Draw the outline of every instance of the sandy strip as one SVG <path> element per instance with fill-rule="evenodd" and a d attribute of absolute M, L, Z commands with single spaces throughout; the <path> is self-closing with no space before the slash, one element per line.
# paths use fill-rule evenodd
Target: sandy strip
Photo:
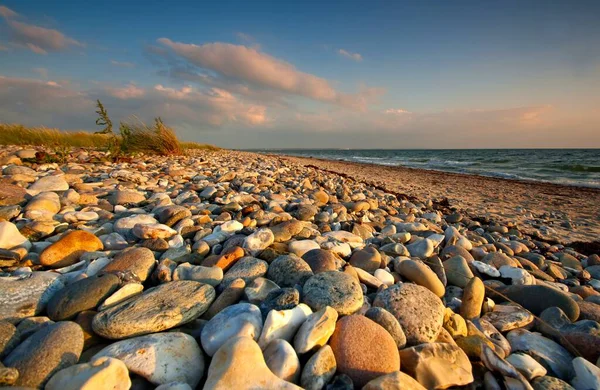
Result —
<path fill-rule="evenodd" d="M 277 156 L 282 159 L 304 166 L 311 166 L 351 177 L 356 180 L 376 185 L 391 191 L 405 194 L 422 200 L 429 199 L 437 201 L 447 198 L 451 206 L 474 217 L 486 217 L 500 222 L 517 224 L 527 233 L 563 243 L 578 241 L 589 242 L 600 240 L 600 189 L 570 186 L 451 173 L 409 168 L 289 156 Z"/>

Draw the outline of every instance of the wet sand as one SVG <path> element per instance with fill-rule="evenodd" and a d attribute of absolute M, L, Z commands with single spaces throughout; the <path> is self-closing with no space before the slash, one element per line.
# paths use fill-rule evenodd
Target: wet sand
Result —
<path fill-rule="evenodd" d="M 277 156 L 280 158 L 304 166 L 308 166 L 348 176 L 356 180 L 375 185 L 390 191 L 400 193 L 423 200 L 430 199 L 434 201 L 448 200 L 450 207 L 474 217 L 487 218 L 505 223 L 515 223 L 525 232 L 544 239 L 567 243 L 578 241 L 589 242 L 600 240 L 600 189 L 552 184 L 529 181 L 523 181 L 401 167 L 394 167 L 371 164 L 288 156 Z"/>

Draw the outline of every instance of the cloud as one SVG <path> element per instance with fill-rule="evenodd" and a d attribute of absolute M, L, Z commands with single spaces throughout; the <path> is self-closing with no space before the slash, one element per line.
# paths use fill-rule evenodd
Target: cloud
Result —
<path fill-rule="evenodd" d="M 122 62 L 114 60 L 111 60 L 110 62 L 112 66 L 127 68 L 134 68 L 135 66 L 135 64 L 130 62 Z"/>
<path fill-rule="evenodd" d="M 131 83 L 127 85 L 122 87 L 107 87 L 106 90 L 110 95 L 119 99 L 130 99 L 143 97 L 145 94 L 145 89 L 138 87 L 135 84 Z"/>
<path fill-rule="evenodd" d="M 11 42 L 16 45 L 27 48 L 37 54 L 41 54 L 45 55 L 49 52 L 63 51 L 72 46 L 84 47 L 84 44 L 74 39 L 67 36 L 58 30 L 46 28 L 31 24 L 26 23 L 16 20 L 20 15 L 6 7 L 0 5 L 0 14 L 5 20 L 8 26 L 11 37 Z"/>
<path fill-rule="evenodd" d="M 159 38 L 158 42 L 170 49 L 177 56 L 185 60 L 187 64 L 202 69 L 213 72 L 223 78 L 249 84 L 253 87 L 267 89 L 290 95 L 300 96 L 318 101 L 336 104 L 363 110 L 370 95 L 341 93 L 334 88 L 328 80 L 299 70 L 291 64 L 250 47 L 225 43 L 210 43 L 199 45 L 175 42 L 167 38 Z"/>
<path fill-rule="evenodd" d="M 1 16 L 6 19 L 9 19 L 14 18 L 18 16 L 18 14 L 14 11 L 5 6 L 0 6 L 0 16 Z"/>
<path fill-rule="evenodd" d="M 269 126 L 268 107 L 247 102 L 226 91 L 214 88 L 202 90 L 189 86 L 175 88 L 162 85 L 146 88 L 131 83 L 121 86 L 96 84 L 93 89 L 81 90 L 66 82 L 48 81 L 0 76 L 0 116 L 2 122 L 23 124 L 33 126 L 41 125 L 69 129 L 94 129 L 96 99 L 101 99 L 114 123 L 130 119 L 135 116 L 149 123 L 155 116 L 161 116 L 166 123 L 182 131 L 181 135 L 189 139 L 198 139 L 200 133 L 222 128 L 249 129 L 258 126 Z"/>
<path fill-rule="evenodd" d="M 9 48 L 1 44 L 0 45 L 0 51 L 8 51 L 9 49 Z"/>
<path fill-rule="evenodd" d="M 94 103 L 86 93 L 68 88 L 55 81 L 45 81 L 22 78 L 11 78 L 0 75 L 0 116 L 3 122 L 22 123 L 33 125 L 55 126 L 73 121 L 79 124 L 82 114 L 87 116 L 93 111 Z"/>
<path fill-rule="evenodd" d="M 386 114 L 401 115 L 406 114 L 411 114 L 411 112 L 403 109 L 387 109 L 383 111 Z"/>
<path fill-rule="evenodd" d="M 363 58 L 361 54 L 357 53 L 352 53 L 347 51 L 343 49 L 339 49 L 337 53 L 345 57 L 353 60 L 357 62 L 359 62 L 363 60 Z"/>

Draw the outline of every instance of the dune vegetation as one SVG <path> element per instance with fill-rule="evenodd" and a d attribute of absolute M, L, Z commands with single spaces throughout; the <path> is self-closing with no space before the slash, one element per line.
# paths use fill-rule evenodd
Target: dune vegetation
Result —
<path fill-rule="evenodd" d="M 88 148 L 105 149 L 116 155 L 143 153 L 162 155 L 181 155 L 187 150 L 218 150 L 219 148 L 212 145 L 190 142 L 183 142 L 178 139 L 174 130 L 165 124 L 161 118 L 157 117 L 151 126 L 136 118 L 119 124 L 119 134 L 113 133 L 112 124 L 105 109 L 98 100 L 98 118 L 95 124 L 105 127 L 100 131 L 93 133 L 86 131 L 66 131 L 54 128 L 42 127 L 27 127 L 20 124 L 14 124 L 0 123 L 0 145 L 42 146 L 55 149 L 76 148 Z"/>

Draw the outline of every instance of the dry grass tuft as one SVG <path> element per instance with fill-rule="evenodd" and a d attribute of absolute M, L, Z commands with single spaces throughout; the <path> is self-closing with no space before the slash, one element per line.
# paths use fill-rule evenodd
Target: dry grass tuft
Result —
<path fill-rule="evenodd" d="M 116 149 L 124 153 L 146 153 L 164 155 L 174 155 L 181 154 L 186 150 L 219 150 L 215 146 L 190 142 L 180 142 L 173 129 L 165 125 L 160 118 L 156 118 L 154 125 L 149 126 L 139 120 L 134 123 L 121 123 L 121 136 L 110 134 L 94 134 L 84 131 L 70 132 L 57 129 L 42 127 L 28 127 L 18 124 L 6 124 L 0 123 L 0 145 L 44 146 L 54 148 L 84 148 L 107 149 L 114 153 Z"/>

